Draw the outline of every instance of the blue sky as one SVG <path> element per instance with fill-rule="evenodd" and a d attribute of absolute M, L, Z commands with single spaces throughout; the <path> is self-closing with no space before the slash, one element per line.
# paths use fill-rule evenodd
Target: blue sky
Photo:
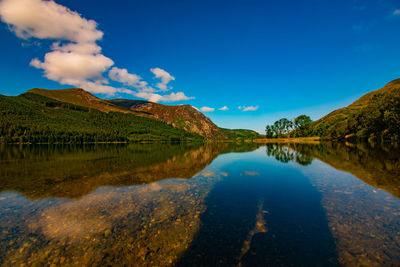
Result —
<path fill-rule="evenodd" d="M 6 95 L 16 95 L 35 87 L 54 89 L 80 86 L 103 98 L 146 98 L 166 104 L 187 104 L 210 111 L 203 112 L 219 126 L 231 128 L 246 128 L 263 131 L 265 125 L 283 117 L 291 118 L 304 113 L 316 119 L 335 109 L 349 104 L 365 93 L 380 88 L 393 79 L 400 78 L 400 1 L 327 1 L 322 0 L 304 1 L 140 1 L 58 0 L 54 2 L 39 0 L 2 0 L 0 4 L 1 25 L 0 30 L 0 78 L 2 82 L 0 93 Z M 229 110 L 218 110 L 226 105 Z"/>

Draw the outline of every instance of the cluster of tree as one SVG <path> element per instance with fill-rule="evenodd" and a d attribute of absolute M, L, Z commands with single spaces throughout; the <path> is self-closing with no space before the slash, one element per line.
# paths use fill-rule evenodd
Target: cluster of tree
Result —
<path fill-rule="evenodd" d="M 312 132 L 312 127 L 311 129 L 312 122 L 311 118 L 306 115 L 301 115 L 290 121 L 288 118 L 283 118 L 277 121 L 272 125 L 267 125 L 265 130 L 266 132 L 266 137 L 269 138 L 293 137 L 304 137 L 309 136 Z"/>
<path fill-rule="evenodd" d="M 47 98 L 42 96 L 30 94 L 24 94 L 24 95 L 13 97 L 4 96 L 0 95 L 0 115 L 2 119 L 0 121 L 0 143 L 81 143 L 104 142 L 128 142 L 151 141 L 166 141 L 201 140 L 204 138 L 199 135 L 190 133 L 181 129 L 177 129 L 163 122 L 128 114 L 117 112 L 113 112 L 107 113 L 70 104 Z"/>

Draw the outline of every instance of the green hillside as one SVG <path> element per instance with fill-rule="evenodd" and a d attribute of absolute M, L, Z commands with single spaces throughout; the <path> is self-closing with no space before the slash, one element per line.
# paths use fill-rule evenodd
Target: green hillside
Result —
<path fill-rule="evenodd" d="M 347 107 L 336 110 L 319 120 L 314 122 L 312 126 L 313 130 L 312 134 L 331 139 L 368 139 L 372 140 L 398 142 L 400 135 L 400 78 L 389 83 L 381 89 L 368 93 Z"/>
<path fill-rule="evenodd" d="M 201 136 L 175 128 L 165 123 L 151 119 L 137 116 L 130 113 L 114 112 L 110 110 L 108 113 L 92 108 L 85 107 L 52 99 L 35 93 L 28 92 L 19 96 L 6 96 L 0 95 L 0 112 L 1 116 L 0 127 L 0 142 L 61 143 L 109 142 L 164 141 L 197 140 L 203 140 Z"/>
<path fill-rule="evenodd" d="M 37 88 L 27 91 L 30 93 L 39 95 L 56 100 L 67 103 L 88 108 L 89 109 L 95 109 L 106 113 L 113 112 L 120 112 L 148 118 L 160 121 L 189 132 L 200 135 L 204 137 L 214 139 L 218 137 L 222 134 L 219 128 L 208 118 L 202 113 L 189 105 L 165 105 L 148 101 L 139 100 L 123 99 L 106 100 L 101 99 L 82 89 L 78 88 L 50 90 Z"/>
<path fill-rule="evenodd" d="M 242 129 L 232 129 L 220 128 L 225 137 L 230 140 L 235 140 L 239 141 L 244 140 L 250 140 L 263 137 L 257 132 L 252 130 Z"/>

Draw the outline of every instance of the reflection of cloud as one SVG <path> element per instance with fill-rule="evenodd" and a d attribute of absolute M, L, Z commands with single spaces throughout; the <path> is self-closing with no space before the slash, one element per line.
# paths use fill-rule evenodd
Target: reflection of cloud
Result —
<path fill-rule="evenodd" d="M 366 43 L 364 44 L 362 44 L 355 47 L 354 50 L 359 53 L 366 53 L 372 51 L 374 48 L 374 46 L 370 44 Z"/>
<path fill-rule="evenodd" d="M 260 176 L 260 173 L 256 171 L 247 171 L 246 170 L 245 175 L 250 176 Z"/>
<path fill-rule="evenodd" d="M 216 175 L 215 174 L 215 172 L 213 171 L 205 171 L 203 172 L 202 173 L 203 178 L 204 177 L 208 177 Z"/>

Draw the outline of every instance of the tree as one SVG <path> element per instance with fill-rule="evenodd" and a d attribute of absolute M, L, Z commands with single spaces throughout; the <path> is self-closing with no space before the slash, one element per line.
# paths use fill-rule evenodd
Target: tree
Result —
<path fill-rule="evenodd" d="M 297 136 L 304 137 L 309 135 L 310 133 L 311 125 L 312 121 L 310 117 L 306 115 L 300 115 L 294 119 L 295 132 L 295 136 Z"/>
<path fill-rule="evenodd" d="M 276 135 L 279 137 L 281 137 L 289 132 L 293 127 L 293 122 L 289 120 L 286 118 L 281 118 L 281 119 L 275 122 L 274 125 L 274 126 L 276 130 Z"/>
<path fill-rule="evenodd" d="M 267 125 L 265 130 L 266 134 L 266 137 L 269 138 L 273 138 L 275 134 L 275 130 L 273 125 Z"/>

